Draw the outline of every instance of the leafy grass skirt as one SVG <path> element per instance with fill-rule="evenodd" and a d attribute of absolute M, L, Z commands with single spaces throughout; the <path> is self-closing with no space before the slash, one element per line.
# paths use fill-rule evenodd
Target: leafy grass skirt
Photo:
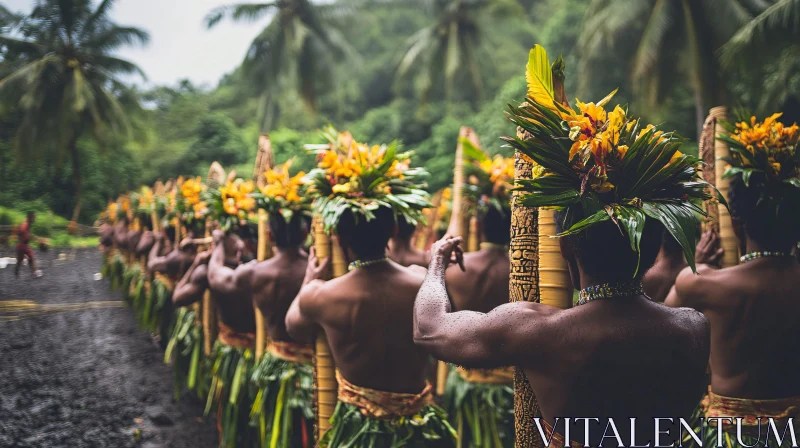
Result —
<path fill-rule="evenodd" d="M 284 448 L 311 447 L 314 442 L 313 378 L 313 369 L 311 364 L 294 362 L 281 359 L 267 352 L 255 368 L 252 377 L 252 383 L 258 390 L 251 412 L 251 423 L 258 427 L 262 448 Z"/>
<path fill-rule="evenodd" d="M 212 410 L 216 411 L 220 440 L 219 446 L 226 448 L 252 448 L 259 447 L 259 437 L 255 427 L 250 425 L 250 413 L 257 390 L 250 380 L 254 369 L 254 355 L 251 349 L 228 346 L 217 341 L 209 358 L 211 369 L 211 383 L 207 398 L 205 412 L 207 416 Z"/>
<path fill-rule="evenodd" d="M 166 307 L 168 301 L 171 300 L 172 292 L 160 279 L 156 278 L 151 282 L 149 291 L 146 291 L 146 295 L 137 310 L 137 320 L 139 327 L 154 333 L 158 332 L 161 328 L 162 319 L 164 319 L 164 311 L 170 308 Z"/>
<path fill-rule="evenodd" d="M 401 447 L 418 448 L 425 448 L 456 447 L 456 432 L 448 422 L 445 410 L 433 405 L 427 405 L 416 414 L 408 417 L 402 417 L 392 420 L 380 420 L 367 417 L 363 415 L 358 407 L 350 404 L 346 404 L 340 401 L 337 405 L 333 415 L 330 420 L 331 427 L 322 438 L 319 447 L 324 448 L 362 447 L 367 448 L 397 448 Z"/>
<path fill-rule="evenodd" d="M 103 273 L 104 277 L 109 279 L 112 290 L 116 290 L 121 287 L 123 276 L 126 269 L 126 266 L 122 257 L 118 250 L 114 250 L 112 254 L 110 254 L 106 261 L 108 263 L 106 267 L 107 271 Z"/>
<path fill-rule="evenodd" d="M 164 360 L 167 364 L 172 363 L 174 377 L 175 399 L 179 399 L 181 393 L 186 389 L 194 391 L 202 398 L 207 397 L 210 380 L 207 375 L 208 369 L 203 352 L 203 343 L 204 337 L 202 326 L 198 321 L 195 310 L 190 308 L 180 308 L 173 314 L 171 335 L 166 347 Z"/>
<path fill-rule="evenodd" d="M 514 395 L 513 386 L 508 384 L 485 384 L 468 381 L 453 367 L 450 371 L 447 383 L 444 403 L 451 422 L 457 429 L 459 436 L 458 447 L 484 447 L 489 448 L 514 447 Z"/>

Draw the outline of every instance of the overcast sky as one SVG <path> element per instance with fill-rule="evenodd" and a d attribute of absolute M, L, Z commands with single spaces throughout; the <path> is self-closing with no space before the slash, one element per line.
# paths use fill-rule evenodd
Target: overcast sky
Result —
<path fill-rule="evenodd" d="M 240 2 L 235 0 L 118 0 L 111 12 L 114 21 L 121 25 L 137 26 L 149 32 L 152 39 L 147 47 L 137 49 L 129 48 L 121 50 L 117 55 L 136 62 L 148 76 L 148 84 L 172 84 L 181 79 L 187 78 L 196 83 L 215 86 L 222 75 L 231 71 L 241 62 L 250 42 L 267 23 L 268 17 L 258 22 L 243 24 L 224 21 L 211 30 L 204 29 L 203 18 L 215 6 Z M 29 12 L 36 0 L 1 0 L 10 10 L 18 12 Z"/>

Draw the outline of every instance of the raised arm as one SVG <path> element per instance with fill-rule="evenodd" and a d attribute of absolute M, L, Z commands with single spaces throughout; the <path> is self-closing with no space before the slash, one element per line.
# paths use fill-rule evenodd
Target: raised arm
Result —
<path fill-rule="evenodd" d="M 674 284 L 665 300 L 665 305 L 672 307 L 689 307 L 702 311 L 703 305 L 704 285 L 703 276 L 708 277 L 720 268 L 720 263 L 725 251 L 721 246 L 717 233 L 710 230 L 703 234 L 696 247 L 695 258 L 697 274 L 693 273 L 690 268 L 685 268 L 677 277 Z"/>
<path fill-rule="evenodd" d="M 190 268 L 177 284 L 173 293 L 172 301 L 175 306 L 188 306 L 202 299 L 203 293 L 208 287 L 208 261 L 210 257 L 210 252 L 206 251 L 198 254 Z"/>
<path fill-rule="evenodd" d="M 556 308 L 534 303 L 522 302 L 505 304 L 487 313 L 468 311 L 451 312 L 452 307 L 445 284 L 445 272 L 449 261 L 462 262 L 460 244 L 462 238 L 446 238 L 435 244 L 431 251 L 431 261 L 426 278 L 416 298 L 414 309 L 414 341 L 438 359 L 467 367 L 490 368 L 511 365 L 526 365 L 536 360 L 538 349 L 552 323 L 550 317 L 559 312 Z"/>
<path fill-rule="evenodd" d="M 214 291 L 222 295 L 229 295 L 234 294 L 248 286 L 252 275 L 252 265 L 248 264 L 240 265 L 234 270 L 229 267 L 225 264 L 226 254 L 224 241 L 225 235 L 223 231 L 219 230 L 215 230 L 213 234 L 214 238 L 214 246 L 208 267 L 208 281 Z"/>
<path fill-rule="evenodd" d="M 286 315 L 285 322 L 287 331 L 292 338 L 299 341 L 310 341 L 314 336 L 317 326 L 322 297 L 320 291 L 326 282 L 322 279 L 329 279 L 330 258 L 325 258 L 318 266 L 318 261 L 313 246 L 310 252 L 305 276 L 302 288 L 292 303 Z"/>

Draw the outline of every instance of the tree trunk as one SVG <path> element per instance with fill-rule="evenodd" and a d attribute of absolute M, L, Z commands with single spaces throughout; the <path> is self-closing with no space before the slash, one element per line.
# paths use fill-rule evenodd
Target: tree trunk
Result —
<path fill-rule="evenodd" d="M 79 151 L 77 145 L 77 137 L 73 137 L 70 143 L 69 149 L 72 161 L 73 179 L 75 190 L 75 197 L 76 201 L 72 216 L 72 222 L 77 223 L 79 217 L 82 201 L 82 179 L 80 167 L 80 160 Z"/>

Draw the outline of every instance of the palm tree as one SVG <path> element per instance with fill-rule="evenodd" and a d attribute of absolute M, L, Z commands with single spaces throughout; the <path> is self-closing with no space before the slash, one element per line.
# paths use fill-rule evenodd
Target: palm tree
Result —
<path fill-rule="evenodd" d="M 762 8 L 763 0 L 727 0 L 723 2 L 716 0 L 591 0 L 579 42 L 582 84 L 602 67 L 602 61 L 609 63 L 608 56 L 619 52 L 619 48 L 634 43 L 635 49 L 631 70 L 634 84 L 652 106 L 658 104 L 662 93 L 670 91 L 673 86 L 683 84 L 688 80 L 694 93 L 696 119 L 698 132 L 702 129 L 702 123 L 709 107 L 723 103 L 726 95 L 716 51 L 738 28 Z"/>
<path fill-rule="evenodd" d="M 30 14 L 22 16 L 17 24 L 0 36 L 0 45 L 3 49 L 0 64 L 0 102 L 22 115 L 14 146 L 26 153 L 46 154 L 58 160 L 67 157 L 71 160 L 76 200 L 72 220 L 76 221 L 80 212 L 82 192 L 81 160 L 78 145 L 79 140 L 88 130 L 101 147 L 112 138 L 129 131 L 126 109 L 131 106 L 128 87 L 116 78 L 117 75 L 145 74 L 135 64 L 112 55 L 113 51 L 125 45 L 146 44 L 150 38 L 146 32 L 138 28 L 118 26 L 107 16 L 114 0 L 104 0 L 94 9 L 91 0 L 39 0 Z"/>
<path fill-rule="evenodd" d="M 235 21 L 256 21 L 273 12 L 268 24 L 252 42 L 243 63 L 243 68 L 246 75 L 251 78 L 262 97 L 263 128 L 269 128 L 278 114 L 277 100 L 282 90 L 289 88 L 297 91 L 309 111 L 315 111 L 318 97 L 331 79 L 333 66 L 343 59 L 357 59 L 355 51 L 344 38 L 340 31 L 330 25 L 330 20 L 348 9 L 341 5 L 333 4 L 315 5 L 308 0 L 279 0 L 269 3 L 237 4 L 215 8 L 205 18 L 206 26 L 211 29 L 227 16 Z"/>
<path fill-rule="evenodd" d="M 480 94 L 482 83 L 477 53 L 482 37 L 477 17 L 487 4 L 486 0 L 427 0 L 422 3 L 428 16 L 435 17 L 435 23 L 420 30 L 407 40 L 403 55 L 398 66 L 397 75 L 401 78 L 409 74 L 415 67 L 419 77 L 420 94 L 424 103 L 436 81 L 444 81 L 446 98 L 451 99 L 457 77 L 465 72 L 473 89 Z"/>
<path fill-rule="evenodd" d="M 741 71 L 756 72 L 758 91 L 759 105 L 762 110 L 775 107 L 774 104 L 785 104 L 790 96 L 798 94 L 797 87 L 800 83 L 800 6 L 800 0 L 777 0 L 763 8 L 762 12 L 743 25 L 721 49 L 722 62 L 724 67 Z"/>

